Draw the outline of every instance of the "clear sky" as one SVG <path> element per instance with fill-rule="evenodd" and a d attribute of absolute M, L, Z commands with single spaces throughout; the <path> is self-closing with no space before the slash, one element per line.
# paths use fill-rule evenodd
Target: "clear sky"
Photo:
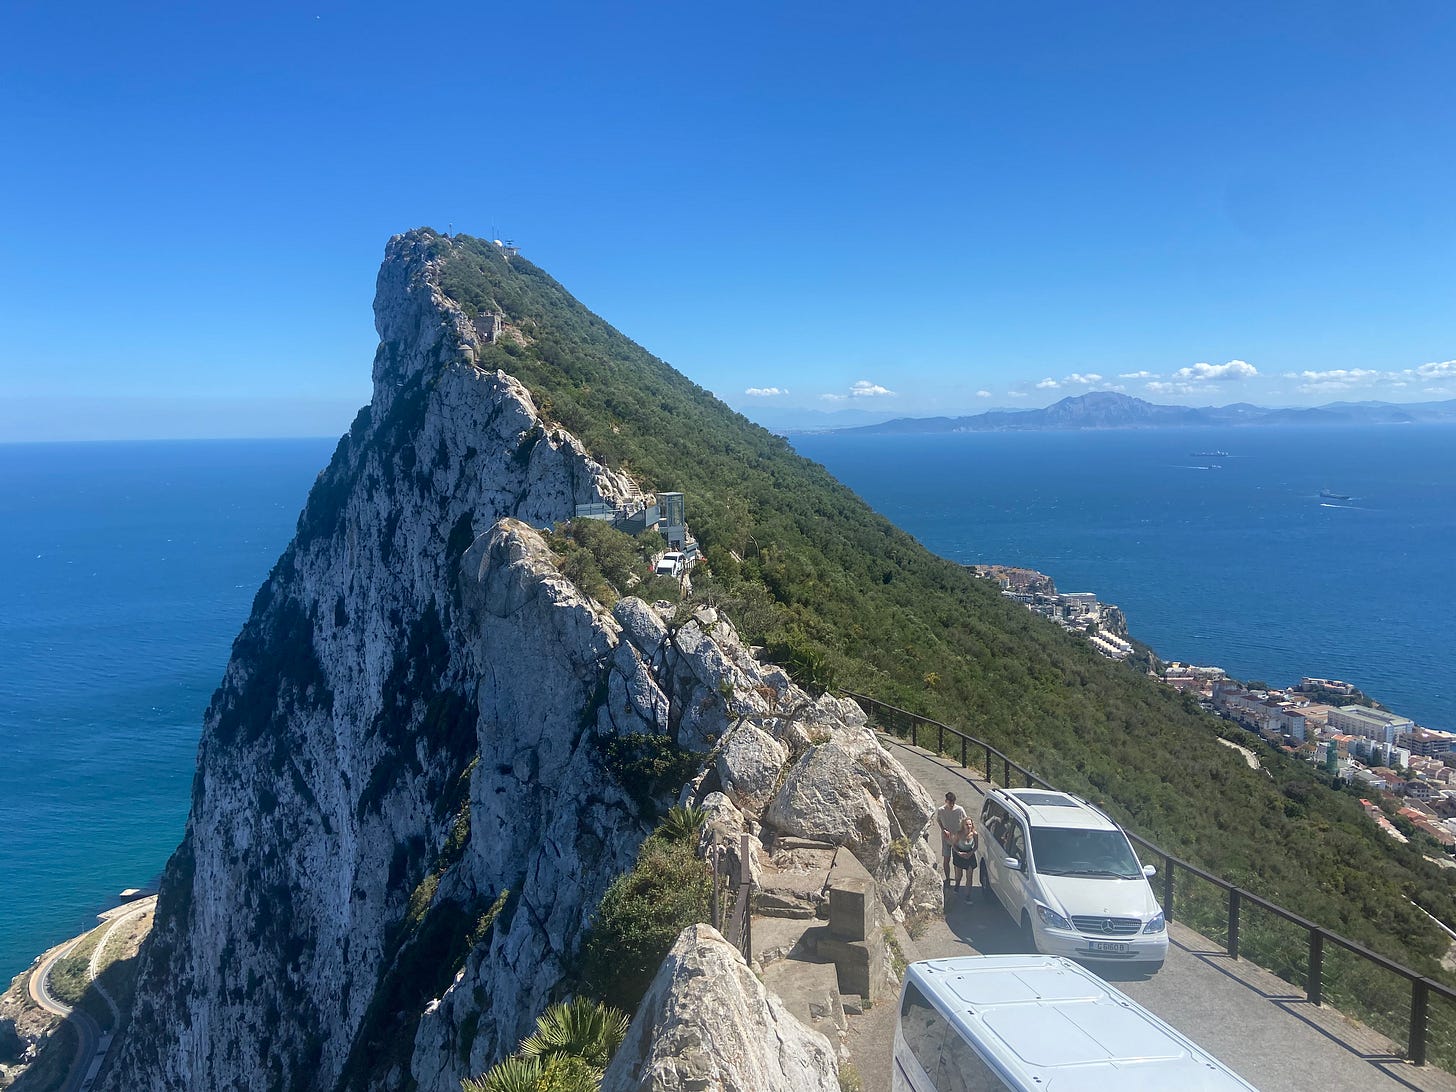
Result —
<path fill-rule="evenodd" d="M 373 281 L 387 236 L 418 225 L 508 238 L 613 324 L 745 412 L 858 409 L 900 416 L 1045 404 L 1065 394 L 1112 387 L 1163 402 L 1301 404 L 1360 398 L 1412 401 L 1456 397 L 1456 80 L 1456 8 L 1446 2 L 879 4 L 369 4 L 15 3 L 0 12 L 0 208 L 0 439 L 186 435 L 340 434 L 369 392 Z"/>

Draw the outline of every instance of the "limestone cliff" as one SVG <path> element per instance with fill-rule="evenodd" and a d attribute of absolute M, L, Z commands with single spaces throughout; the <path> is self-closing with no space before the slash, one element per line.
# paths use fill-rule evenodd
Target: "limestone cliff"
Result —
<path fill-rule="evenodd" d="M 539 529 L 572 517 L 576 505 L 635 497 L 637 485 L 595 461 L 575 438 L 543 420 L 526 389 L 508 374 L 481 368 L 478 326 L 442 292 L 431 232 L 391 239 L 378 282 L 373 396 L 312 490 L 294 539 L 259 592 L 205 720 L 185 839 L 166 869 L 154 932 L 144 952 L 133 1018 L 101 1079 L 104 1089 L 453 1089 L 511 1050 L 558 987 L 607 884 L 630 865 L 649 825 L 606 744 L 615 735 L 659 735 L 703 756 L 704 775 L 686 792 L 722 802 L 715 814 L 750 830 L 794 829 L 834 794 L 812 784 L 815 769 L 851 779 L 837 790 L 851 809 L 839 833 L 877 874 L 891 909 L 933 898 L 933 864 L 926 853 L 889 852 L 892 841 L 917 838 L 930 812 L 848 702 L 812 701 L 779 670 L 758 665 L 727 621 L 706 610 L 676 624 L 635 598 L 607 610 L 562 576 Z"/>
<path fill-rule="evenodd" d="M 664 960 L 627 1037 L 602 1081 L 602 1092 L 690 1092 L 702 1089 L 751 1089 L 755 1092 L 837 1092 L 840 1086 L 833 1048 L 823 1035 L 804 1026 L 758 980 L 738 952 L 708 925 L 686 929 Z"/>

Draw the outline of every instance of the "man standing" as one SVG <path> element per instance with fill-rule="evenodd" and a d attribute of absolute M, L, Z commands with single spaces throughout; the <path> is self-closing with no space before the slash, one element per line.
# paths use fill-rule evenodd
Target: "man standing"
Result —
<path fill-rule="evenodd" d="M 951 883 L 951 872 L 953 844 L 967 815 L 964 809 L 956 803 L 956 795 L 952 792 L 946 792 L 944 806 L 936 811 L 937 820 L 941 830 L 942 838 L 941 849 L 945 883 Z"/>

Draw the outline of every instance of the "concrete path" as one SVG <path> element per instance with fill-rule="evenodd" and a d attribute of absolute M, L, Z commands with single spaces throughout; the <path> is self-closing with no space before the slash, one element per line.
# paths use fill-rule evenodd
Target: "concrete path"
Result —
<path fill-rule="evenodd" d="M 1244 960 L 1232 961 L 1219 945 L 1175 923 L 1171 928 L 1169 954 L 1163 970 L 1150 977 L 1119 966 L 1092 965 L 1099 974 L 1205 1048 L 1264 1092 L 1305 1092 L 1310 1089 L 1397 1092 L 1404 1089 L 1456 1092 L 1456 1078 L 1432 1067 L 1414 1067 L 1401 1060 L 1401 1048 L 1388 1039 L 1326 1007 L 1311 1006 L 1298 989 Z M 1019 952 L 1018 931 L 993 896 L 985 896 L 979 887 L 949 896 L 947 912 L 915 940 L 919 958 Z M 954 763 L 881 734 L 880 739 L 936 801 L 953 790 L 971 815 L 977 815 L 986 784 Z M 895 1020 L 893 1004 L 878 1006 L 851 1030 L 851 1048 L 867 1092 L 887 1090 Z"/>

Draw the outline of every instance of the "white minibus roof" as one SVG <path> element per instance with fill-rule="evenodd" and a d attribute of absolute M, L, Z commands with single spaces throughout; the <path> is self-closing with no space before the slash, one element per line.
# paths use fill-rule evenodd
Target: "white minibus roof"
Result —
<path fill-rule="evenodd" d="M 995 1069 L 1015 1087 L 1037 1088 L 1046 1092 L 1139 1092 L 1155 1090 L 1249 1090 L 1254 1088 L 1197 1045 L 1086 968 L 1065 958 L 1038 955 L 968 956 L 912 963 L 905 976 L 946 1018 L 952 1033 L 959 1033 Z"/>

